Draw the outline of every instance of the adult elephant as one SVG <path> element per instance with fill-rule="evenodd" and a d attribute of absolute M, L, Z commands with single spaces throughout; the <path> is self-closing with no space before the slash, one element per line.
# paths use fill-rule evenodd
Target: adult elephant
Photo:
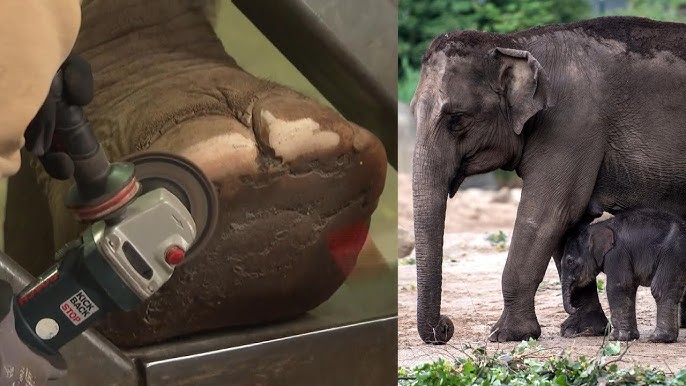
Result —
<path fill-rule="evenodd" d="M 686 70 L 686 24 L 656 22 L 645 18 L 608 17 L 568 24 L 539 27 L 509 35 L 473 31 L 451 32 L 437 37 L 424 55 L 420 81 L 411 105 L 417 120 L 417 140 L 414 154 L 413 189 L 418 285 L 417 323 L 420 336 L 425 342 L 442 343 L 449 340 L 453 334 L 452 321 L 440 315 L 442 242 L 447 196 L 453 197 L 465 177 L 498 169 L 515 170 L 524 182 L 510 249 L 502 278 L 504 309 L 489 338 L 493 341 L 511 341 L 540 336 L 541 330 L 534 309 L 534 297 L 552 255 L 559 271 L 562 235 L 576 222 L 588 221 L 606 211 L 611 213 L 634 207 L 660 207 L 686 215 L 686 164 Z M 603 334 L 607 321 L 597 297 L 595 281 L 573 294 L 573 302 L 580 308 L 561 325 L 561 335 Z"/>
<path fill-rule="evenodd" d="M 91 62 L 95 81 L 95 98 L 85 110 L 110 159 L 116 160 L 141 150 L 169 151 L 192 159 L 216 185 L 221 207 L 217 231 L 203 252 L 177 269 L 170 281 L 148 301 L 132 312 L 113 314 L 98 325 L 98 329 L 120 347 L 133 347 L 222 327 L 263 323 L 291 318 L 312 309 L 330 297 L 346 279 L 367 236 L 368 225 L 385 183 L 386 155 L 379 139 L 334 112 L 283 86 L 253 77 L 241 69 L 226 53 L 204 13 L 201 0 L 85 0 L 83 4 L 82 27 L 74 50 Z M 36 274 L 51 264 L 50 252 L 78 235 L 79 227 L 64 207 L 63 198 L 69 183 L 50 180 L 36 161 L 26 162 L 20 174 L 10 181 L 7 226 L 7 252 Z M 25 228 L 45 223 L 47 228 L 27 232 Z"/>

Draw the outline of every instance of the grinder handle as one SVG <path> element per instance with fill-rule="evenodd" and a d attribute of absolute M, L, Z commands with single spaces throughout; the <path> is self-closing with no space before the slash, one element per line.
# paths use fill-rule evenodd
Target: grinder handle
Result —
<path fill-rule="evenodd" d="M 86 201 L 99 198 L 106 193 L 106 187 L 107 179 L 110 168 L 110 163 L 98 141 L 93 130 L 80 105 L 73 104 L 65 97 L 69 94 L 64 93 L 64 73 L 62 69 L 54 77 L 51 91 L 57 99 L 55 134 L 53 140 L 70 158 L 74 166 L 73 176 L 82 199 Z"/>

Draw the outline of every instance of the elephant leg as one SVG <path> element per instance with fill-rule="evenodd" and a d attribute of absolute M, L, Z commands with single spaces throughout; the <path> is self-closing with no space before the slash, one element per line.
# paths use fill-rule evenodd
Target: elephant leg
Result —
<path fill-rule="evenodd" d="M 657 312 L 657 324 L 655 329 L 648 339 L 653 342 L 668 343 L 676 342 L 679 333 L 678 314 L 678 296 L 665 296 L 658 299 L 656 296 Z"/>
<path fill-rule="evenodd" d="M 685 293 L 682 298 L 680 302 L 680 328 L 686 328 L 686 293 Z"/>
<path fill-rule="evenodd" d="M 663 267 L 659 267 L 652 281 L 651 288 L 651 292 L 656 302 L 657 310 L 656 327 L 648 340 L 654 342 L 671 343 L 676 341 L 679 333 L 680 320 L 679 319 L 679 310 L 680 304 L 686 283 L 680 271 Z"/>
<path fill-rule="evenodd" d="M 610 338 L 614 340 L 626 341 L 638 339 L 640 335 L 638 331 L 637 326 L 635 307 L 637 287 L 626 287 L 619 284 L 615 285 L 613 280 L 607 288 L 609 305 L 610 303 L 612 326 L 612 331 Z"/>
<path fill-rule="evenodd" d="M 534 300 L 537 289 L 543 278 L 551 257 L 559 247 L 561 240 L 569 225 L 574 223 L 583 213 L 585 206 L 582 200 L 543 204 L 541 197 L 551 196 L 550 191 L 560 193 L 564 186 L 532 187 L 526 184 L 526 179 L 514 229 L 511 246 L 503 273 L 502 284 L 504 307 L 500 319 L 493 327 L 489 339 L 493 341 L 514 341 L 539 337 L 541 332 L 535 311 Z M 565 194 L 556 194 L 555 197 L 565 197 Z"/>
<path fill-rule="evenodd" d="M 504 303 L 504 309 L 499 320 L 493 328 L 489 340 L 494 341 L 500 341 L 525 340 L 531 338 L 539 338 L 541 331 L 535 312 L 534 301 L 536 290 L 543 278 L 548 263 L 562 232 L 560 225 L 555 221 L 550 221 L 549 214 L 544 211 L 528 211 L 523 198 L 515 225 L 509 253 L 503 273 L 502 288 Z"/>

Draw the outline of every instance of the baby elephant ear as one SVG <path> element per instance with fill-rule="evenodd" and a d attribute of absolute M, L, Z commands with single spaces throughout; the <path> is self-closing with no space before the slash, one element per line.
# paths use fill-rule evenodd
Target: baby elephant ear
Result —
<path fill-rule="evenodd" d="M 548 84 L 545 72 L 539 62 L 527 51 L 499 47 L 494 50 L 495 56 L 501 58 L 502 62 L 500 69 L 500 80 L 501 86 L 506 92 L 505 96 L 507 105 L 508 118 L 512 129 L 517 135 L 521 134 L 525 122 L 538 112 L 551 106 L 548 94 Z"/>
<path fill-rule="evenodd" d="M 603 265 L 605 256 L 615 245 L 615 237 L 613 230 L 605 226 L 600 225 L 591 231 L 591 251 L 599 267 Z"/>

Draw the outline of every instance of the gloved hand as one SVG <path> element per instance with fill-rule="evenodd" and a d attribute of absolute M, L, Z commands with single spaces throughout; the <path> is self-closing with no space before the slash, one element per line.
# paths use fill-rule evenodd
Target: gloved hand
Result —
<path fill-rule="evenodd" d="M 72 53 L 65 61 L 61 67 L 61 76 L 55 76 L 45 101 L 27 128 L 24 135 L 25 141 L 25 148 L 30 152 L 38 156 L 46 171 L 54 178 L 65 180 L 70 178 L 73 171 L 73 163 L 59 147 L 59 143 L 54 143 L 53 138 L 57 121 L 57 104 L 61 97 L 68 105 L 85 106 L 93 99 L 93 80 L 90 64 L 79 56 Z"/>
<path fill-rule="evenodd" d="M 15 320 L 13 310 L 13 291 L 9 284 L 4 281 L 0 280 L 0 386 L 39 386 L 46 385 L 47 381 L 61 378 L 66 375 L 66 364 L 61 356 L 46 357 L 26 346 L 17 335 L 15 329 Z"/>

